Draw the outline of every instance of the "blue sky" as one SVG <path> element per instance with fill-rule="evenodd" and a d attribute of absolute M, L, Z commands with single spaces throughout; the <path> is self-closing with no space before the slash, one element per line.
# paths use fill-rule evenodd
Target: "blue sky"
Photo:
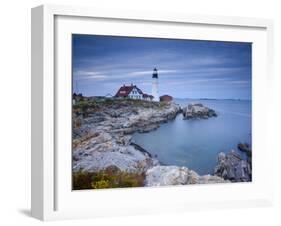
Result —
<path fill-rule="evenodd" d="M 151 94 L 151 85 L 152 73 L 154 66 L 159 70 L 159 91 L 160 95 L 168 94 L 176 98 L 209 98 L 226 99 L 231 98 L 238 99 L 251 99 L 251 43 L 245 43 L 182 40 L 122 37 L 87 35 L 75 35 L 73 37 L 73 91 L 81 93 L 86 96 L 102 96 L 109 93 L 115 95 L 120 86 L 124 84 L 128 85 L 132 83 L 136 85 L 146 93 Z"/>

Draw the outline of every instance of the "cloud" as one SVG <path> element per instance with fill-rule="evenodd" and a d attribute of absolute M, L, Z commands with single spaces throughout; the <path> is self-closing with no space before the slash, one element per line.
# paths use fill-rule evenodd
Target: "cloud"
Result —
<path fill-rule="evenodd" d="M 250 99 L 248 95 L 249 87 L 251 84 L 251 51 L 246 44 L 240 43 L 207 42 L 203 41 L 196 42 L 192 41 L 165 40 L 135 39 L 109 38 L 98 36 L 92 36 L 84 39 L 82 35 L 76 47 L 74 45 L 73 72 L 73 77 L 80 90 L 87 95 L 103 95 L 105 91 L 113 94 L 120 85 L 133 83 L 139 86 L 147 92 L 145 89 L 150 89 L 153 70 L 154 66 L 158 69 L 159 75 L 159 86 L 166 93 L 170 93 L 176 96 L 185 95 L 186 90 L 190 90 L 191 95 L 193 90 L 202 91 L 202 95 L 209 97 L 219 96 L 240 97 L 244 95 L 245 98 Z M 237 89 L 232 93 L 228 92 L 231 90 Z"/>
<path fill-rule="evenodd" d="M 238 80 L 236 81 L 229 81 L 229 83 L 234 84 L 248 84 L 251 82 L 247 80 Z"/>
<path fill-rule="evenodd" d="M 81 70 L 83 71 L 79 70 L 81 71 L 76 71 L 73 73 L 75 78 L 78 79 L 99 79 L 106 78 L 108 77 L 104 74 L 100 72 L 92 71 L 87 71 Z"/>
<path fill-rule="evenodd" d="M 224 82 L 229 80 L 226 78 L 216 78 L 214 79 L 193 79 L 177 80 L 173 81 L 173 80 L 170 81 L 168 80 L 161 82 L 168 85 L 178 86 L 182 86 L 198 84 L 204 84 L 202 83 L 212 84 L 214 82 Z"/>
<path fill-rule="evenodd" d="M 85 71 L 86 70 L 75 71 L 74 74 L 75 79 L 79 81 L 80 80 L 90 79 L 95 80 L 116 80 L 129 79 L 138 78 L 143 79 L 146 74 L 149 78 L 152 76 L 153 70 L 139 70 L 133 71 L 133 69 L 129 69 L 123 68 L 123 70 L 117 69 L 106 70 L 98 71 L 91 71 L 93 70 Z M 179 71 L 177 70 L 159 70 L 160 75 L 167 74 L 171 74 L 176 73 Z"/>
<path fill-rule="evenodd" d="M 203 57 L 201 56 L 197 56 L 199 57 L 195 57 L 189 61 L 189 65 L 194 67 L 195 66 L 199 66 L 197 65 L 204 66 L 211 66 L 220 65 L 225 63 L 227 59 L 222 57 L 214 56 L 207 56 Z"/>

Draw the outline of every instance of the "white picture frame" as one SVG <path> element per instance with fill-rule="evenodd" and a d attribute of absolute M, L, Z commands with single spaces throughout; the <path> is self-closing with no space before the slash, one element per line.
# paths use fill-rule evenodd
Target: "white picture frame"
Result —
<path fill-rule="evenodd" d="M 271 20 L 247 18 L 175 14 L 167 13 L 141 12 L 106 10 L 66 6 L 44 5 L 32 9 L 32 187 L 31 213 L 33 217 L 43 220 L 49 220 L 94 217 L 181 211 L 210 208 L 227 208 L 271 205 L 273 201 L 273 178 L 269 177 L 264 170 L 272 172 L 273 164 L 273 151 L 265 139 L 270 129 L 267 123 L 267 114 L 271 104 L 270 97 L 273 85 L 273 24 Z M 72 74 L 69 65 L 71 61 L 71 46 L 69 46 L 69 34 L 77 32 L 82 33 L 108 34 L 149 37 L 171 37 L 169 30 L 173 32 L 173 37 L 194 39 L 236 41 L 248 41 L 253 42 L 255 55 L 253 66 L 253 148 L 257 153 L 253 160 L 253 182 L 247 183 L 181 186 L 155 188 L 114 189 L 72 192 L 69 179 L 71 159 L 71 146 L 69 142 L 70 120 L 70 99 L 71 76 L 55 76 L 59 74 Z M 61 136 L 66 136 L 66 142 L 60 142 Z M 188 34 L 183 30 L 189 26 L 190 30 Z M 117 203 L 119 205 L 109 205 L 108 202 Z M 155 29 L 161 27 L 164 29 Z"/>

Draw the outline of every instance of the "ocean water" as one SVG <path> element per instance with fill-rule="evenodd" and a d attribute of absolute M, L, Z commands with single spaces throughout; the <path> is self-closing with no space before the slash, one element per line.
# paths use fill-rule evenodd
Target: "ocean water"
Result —
<path fill-rule="evenodd" d="M 135 133 L 133 136 L 133 142 L 139 144 L 157 158 L 162 164 L 169 165 L 185 166 L 195 171 L 201 175 L 206 174 L 213 174 L 217 161 L 217 154 L 220 152 L 228 152 L 232 149 L 237 150 L 237 144 L 240 142 L 246 142 L 251 144 L 251 101 L 239 100 L 203 100 L 177 99 L 174 101 L 182 106 L 187 106 L 188 103 L 199 102 L 208 107 L 214 109 L 219 116 L 207 119 L 200 119 L 184 120 L 181 113 L 172 121 L 161 125 L 157 130 L 146 133 Z M 238 150 L 243 158 L 246 158 L 245 154 Z"/>

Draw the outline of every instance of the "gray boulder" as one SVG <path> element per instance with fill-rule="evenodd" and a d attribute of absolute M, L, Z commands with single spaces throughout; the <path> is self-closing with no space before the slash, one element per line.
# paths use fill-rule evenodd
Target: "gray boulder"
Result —
<path fill-rule="evenodd" d="M 191 103 L 186 107 L 182 109 L 182 111 L 184 119 L 192 119 L 196 118 L 203 119 L 207 119 L 211 117 L 217 117 L 217 115 L 215 111 L 214 110 L 207 107 L 200 103 Z"/>
<path fill-rule="evenodd" d="M 245 160 L 241 158 L 241 157 L 236 151 L 232 150 L 231 149 L 230 153 L 226 154 L 222 152 L 218 154 L 218 163 L 216 167 L 215 166 L 214 174 L 226 180 L 229 180 L 233 182 L 246 182 L 251 181 L 252 175 L 251 169 L 251 165 Z"/>
<path fill-rule="evenodd" d="M 112 166 L 118 167 L 122 171 L 142 173 L 148 169 L 160 163 L 157 161 L 150 157 L 147 153 L 139 151 L 135 147 L 130 145 L 126 146 L 120 146 L 115 144 L 111 142 L 112 143 L 105 143 L 101 145 L 93 147 L 89 149 L 84 149 L 76 150 L 73 154 L 74 159 L 73 164 L 73 171 L 76 172 L 78 171 L 97 172 L 101 170 L 105 170 L 107 167 Z"/>
<path fill-rule="evenodd" d="M 195 172 L 185 167 L 171 166 L 163 166 L 159 165 L 154 167 L 147 170 L 146 175 L 145 186 L 162 186 L 175 185 L 196 184 L 202 184 L 217 183 L 228 182 L 221 178 L 221 177 L 209 175 L 200 176 Z"/>
<path fill-rule="evenodd" d="M 252 151 L 250 145 L 246 143 L 239 143 L 237 146 L 239 150 L 246 153 L 248 157 L 249 156 L 252 156 Z"/>

